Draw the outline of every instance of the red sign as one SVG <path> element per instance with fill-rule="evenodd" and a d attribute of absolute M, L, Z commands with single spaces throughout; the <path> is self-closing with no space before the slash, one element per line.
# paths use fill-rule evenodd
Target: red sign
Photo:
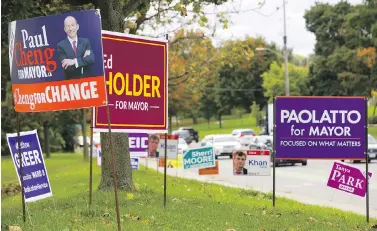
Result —
<path fill-rule="evenodd" d="M 247 155 L 254 155 L 261 156 L 268 155 L 266 156 L 270 155 L 270 151 L 268 150 L 247 150 Z"/>
<path fill-rule="evenodd" d="M 167 89 L 167 56 L 168 48 L 166 40 L 160 40 L 107 31 L 102 31 L 102 35 L 104 55 L 104 62 L 107 92 L 108 102 L 110 110 L 111 126 L 112 130 L 116 132 L 151 132 L 158 133 L 167 132 L 167 100 L 168 96 Z M 101 131 L 106 132 L 108 129 L 108 121 L 105 107 L 94 108 L 94 127 L 96 131 Z"/>
<path fill-rule="evenodd" d="M 179 136 L 178 138 L 178 135 L 167 135 L 167 140 L 178 140 Z M 165 139 L 165 135 L 161 134 L 159 136 L 160 140 L 164 140 Z"/>

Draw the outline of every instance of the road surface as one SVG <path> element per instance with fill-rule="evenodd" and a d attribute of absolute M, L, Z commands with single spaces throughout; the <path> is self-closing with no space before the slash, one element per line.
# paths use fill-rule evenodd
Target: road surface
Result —
<path fill-rule="evenodd" d="M 351 194 L 336 190 L 327 186 L 327 181 L 334 161 L 320 160 L 309 160 L 307 166 L 303 166 L 299 163 L 294 166 L 280 166 L 276 168 L 276 195 L 285 197 L 305 203 L 332 207 L 341 209 L 347 211 L 351 211 L 362 215 L 366 215 L 366 198 L 357 196 Z M 270 176 L 233 176 L 232 167 L 232 160 L 228 157 L 220 158 L 219 159 L 219 175 L 198 176 L 198 169 L 166 169 L 169 175 L 193 179 L 235 187 L 248 188 L 265 192 L 272 192 L 273 186 L 272 172 Z M 373 160 L 369 165 L 369 172 L 374 173 L 370 180 L 370 192 L 369 196 L 370 204 L 370 217 L 377 217 L 377 161 Z M 155 169 L 157 165 L 156 161 L 149 159 L 148 166 Z M 355 164 L 348 163 L 365 171 L 365 163 Z M 159 168 L 159 172 L 163 172 L 163 168 Z M 197 145 L 190 145 L 191 148 Z M 278 200 L 275 205 L 278 206 Z"/>

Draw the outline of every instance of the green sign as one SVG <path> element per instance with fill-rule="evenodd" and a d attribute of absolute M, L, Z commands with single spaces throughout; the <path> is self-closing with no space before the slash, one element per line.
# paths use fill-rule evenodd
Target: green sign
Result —
<path fill-rule="evenodd" d="M 187 150 L 184 155 L 183 159 L 184 169 L 193 168 L 201 168 L 214 167 L 215 165 L 215 155 L 212 147 L 202 147 L 204 148 L 199 148 Z"/>

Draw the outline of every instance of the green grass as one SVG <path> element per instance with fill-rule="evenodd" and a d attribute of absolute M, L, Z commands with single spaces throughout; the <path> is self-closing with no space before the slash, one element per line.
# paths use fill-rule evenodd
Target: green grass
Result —
<path fill-rule="evenodd" d="M 137 191 L 130 194 L 126 192 L 118 192 L 122 230 L 225 230 L 229 229 L 242 230 L 327 230 L 372 230 L 371 226 L 377 223 L 376 219 L 372 219 L 370 225 L 366 224 L 365 217 L 331 208 L 307 205 L 283 198 L 277 198 L 276 208 L 272 208 L 271 195 L 249 190 L 238 189 L 167 176 L 167 207 L 163 208 L 163 175 L 151 169 L 147 170 L 142 167 L 140 171 L 133 171 L 133 178 Z M 2 230 L 11 225 L 21 226 L 23 231 L 32 230 L 42 231 L 47 230 L 61 231 L 88 230 L 100 231 L 105 230 L 116 230 L 116 216 L 113 190 L 99 192 L 96 188 L 100 180 L 100 168 L 95 165 L 93 174 L 94 190 L 92 207 L 88 208 L 88 186 L 89 164 L 82 161 L 82 156 L 75 154 L 52 154 L 52 158 L 46 160 L 47 167 L 52 187 L 54 197 L 38 201 L 27 205 L 32 222 L 23 223 L 22 218 L 21 202 L 19 194 L 2 198 Z M 16 182 L 16 175 L 11 160 L 3 157 L 2 164 L 2 183 Z"/>
<path fill-rule="evenodd" d="M 196 124 L 187 124 L 185 125 L 173 126 L 173 130 L 174 130 L 181 126 L 190 126 L 199 131 L 199 137 L 200 139 L 204 138 L 204 136 L 211 134 L 230 134 L 234 129 L 243 128 L 249 128 L 253 129 L 257 134 L 262 129 L 258 127 L 257 128 L 255 118 L 253 117 L 249 114 L 245 114 L 240 118 L 235 118 L 235 116 L 224 116 L 222 119 L 222 128 L 219 128 L 219 124 L 217 120 L 211 120 L 209 125 L 207 121 L 203 121 L 202 123 Z M 201 121 L 203 120 L 198 120 Z"/>

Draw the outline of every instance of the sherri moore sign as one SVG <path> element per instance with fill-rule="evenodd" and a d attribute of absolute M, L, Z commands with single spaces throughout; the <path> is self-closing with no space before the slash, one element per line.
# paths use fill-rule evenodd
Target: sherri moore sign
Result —
<path fill-rule="evenodd" d="M 275 101 L 276 105 L 276 157 L 280 159 L 365 159 L 366 132 L 365 128 L 366 118 L 366 107 L 365 98 L 361 97 L 277 97 Z"/>
<path fill-rule="evenodd" d="M 9 24 L 9 60 L 15 111 L 20 112 L 27 112 L 50 111 L 84 108 L 96 106 L 104 106 L 106 102 L 106 92 L 104 74 L 101 32 L 101 19 L 98 11 L 90 10 L 36 18 L 14 21 Z"/>
<path fill-rule="evenodd" d="M 166 40 L 159 40 L 138 36 L 106 31 L 102 31 L 105 62 L 104 63 L 110 113 L 111 115 L 111 127 L 113 132 L 144 132 L 163 133 L 167 131 L 167 101 L 168 97 L 167 86 L 167 77 L 168 73 L 167 64 L 168 45 Z M 94 115 L 94 127 L 96 131 L 108 132 L 108 125 L 105 107 L 95 108 Z"/>

